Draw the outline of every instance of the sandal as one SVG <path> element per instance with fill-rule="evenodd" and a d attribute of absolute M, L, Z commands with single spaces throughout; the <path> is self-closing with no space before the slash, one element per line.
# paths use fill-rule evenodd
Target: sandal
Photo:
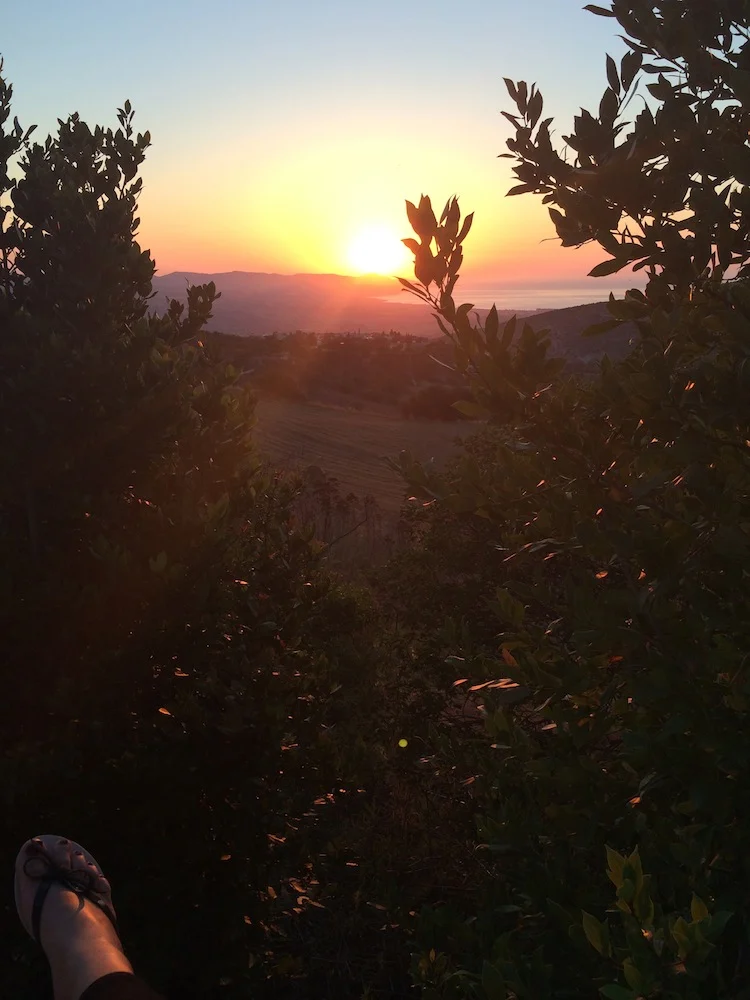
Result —
<path fill-rule="evenodd" d="M 16 864 L 15 896 L 19 918 L 26 929 L 35 940 L 40 943 L 40 931 L 42 911 L 51 887 L 57 884 L 74 893 L 79 899 L 79 909 L 87 901 L 91 902 L 106 914 L 119 936 L 115 911 L 112 905 L 109 889 L 102 891 L 101 886 L 103 875 L 93 856 L 77 843 L 48 835 L 32 839 L 25 844 L 19 853 Z M 69 845 L 71 853 L 82 856 L 88 865 L 80 868 L 63 867 L 53 861 L 47 848 L 49 842 Z M 20 879 L 22 875 L 39 883 L 34 895 L 30 917 L 22 912 L 22 897 Z"/>

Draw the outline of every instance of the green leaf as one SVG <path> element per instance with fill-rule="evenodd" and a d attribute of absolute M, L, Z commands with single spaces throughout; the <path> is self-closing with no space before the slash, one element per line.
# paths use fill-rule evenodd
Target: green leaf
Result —
<path fill-rule="evenodd" d="M 482 969 L 481 985 L 487 1000 L 506 1000 L 507 996 L 507 989 L 505 979 L 496 967 L 488 961 L 484 961 Z"/>
<path fill-rule="evenodd" d="M 643 928 L 652 929 L 654 920 L 654 905 L 650 895 L 649 887 L 650 885 L 650 876 L 645 876 L 640 886 L 637 890 L 632 906 L 634 915 L 638 918 Z"/>
<path fill-rule="evenodd" d="M 606 845 L 606 851 L 608 867 L 608 876 L 618 890 L 622 886 L 623 880 L 623 871 L 626 859 L 616 851 Z"/>
<path fill-rule="evenodd" d="M 516 628 L 520 627 L 523 622 L 525 615 L 525 606 L 513 596 L 507 589 L 501 588 L 497 588 L 495 595 L 496 603 L 496 608 L 501 618 Z"/>
<path fill-rule="evenodd" d="M 691 905 L 691 914 L 692 920 L 697 922 L 701 921 L 709 916 L 709 910 L 705 903 L 697 896 L 693 894 Z"/>
<path fill-rule="evenodd" d="M 708 930 L 707 937 L 712 941 L 716 942 L 723 932 L 726 926 L 735 914 L 730 911 L 719 911 L 713 914 Z"/>
<path fill-rule="evenodd" d="M 609 984 L 600 988 L 599 992 L 608 1000 L 636 1000 L 638 994 L 617 984 Z"/>
<path fill-rule="evenodd" d="M 644 992 L 644 981 L 643 977 L 632 958 L 626 958 L 623 962 L 623 973 L 628 984 L 638 995 Z"/>
<path fill-rule="evenodd" d="M 624 869 L 624 875 L 633 879 L 636 889 L 640 889 L 643 884 L 643 871 L 638 847 L 636 847 L 626 860 L 626 865 Z"/>
<path fill-rule="evenodd" d="M 451 404 L 454 409 L 471 419 L 486 419 L 488 415 L 487 410 L 478 403 L 470 400 L 460 400 Z"/>
<path fill-rule="evenodd" d="M 683 917 L 678 917 L 672 928 L 672 935 L 677 945 L 678 955 L 680 959 L 686 959 L 692 948 L 692 941 L 689 926 Z"/>
<path fill-rule="evenodd" d="M 595 917 L 585 911 L 582 911 L 582 925 L 588 941 L 599 953 L 605 957 L 611 956 L 611 947 L 608 928 L 606 924 L 601 922 Z"/>

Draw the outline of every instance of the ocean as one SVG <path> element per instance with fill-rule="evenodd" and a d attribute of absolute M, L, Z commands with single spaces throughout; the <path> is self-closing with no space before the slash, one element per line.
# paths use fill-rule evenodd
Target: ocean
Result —
<path fill-rule="evenodd" d="M 457 303 L 472 302 L 476 308 L 487 309 L 494 305 L 500 310 L 550 310 L 607 300 L 611 290 L 618 297 L 622 297 L 627 289 L 637 284 L 642 286 L 642 282 L 634 282 L 615 288 L 592 278 L 591 284 L 553 287 L 547 286 L 504 286 L 492 284 L 464 284 L 459 280 L 454 293 L 454 299 Z M 387 297 L 386 301 L 406 304 L 419 301 L 405 292 Z"/>

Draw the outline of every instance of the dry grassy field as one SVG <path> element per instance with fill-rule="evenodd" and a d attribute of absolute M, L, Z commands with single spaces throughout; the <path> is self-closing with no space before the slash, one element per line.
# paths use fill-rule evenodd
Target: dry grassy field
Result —
<path fill-rule="evenodd" d="M 337 480 L 343 493 L 353 492 L 362 498 L 371 494 L 384 511 L 397 511 L 404 495 L 404 487 L 399 477 L 386 464 L 385 457 L 396 457 L 401 450 L 408 450 L 421 461 L 433 459 L 441 465 L 456 448 L 456 439 L 466 434 L 468 424 L 403 419 L 395 414 L 265 398 L 260 398 L 257 409 L 257 439 L 260 447 L 276 462 L 287 468 L 305 467 L 315 465 Z"/>

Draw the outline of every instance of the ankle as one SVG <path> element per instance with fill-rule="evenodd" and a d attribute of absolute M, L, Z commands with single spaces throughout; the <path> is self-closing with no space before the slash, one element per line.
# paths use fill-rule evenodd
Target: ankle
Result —
<path fill-rule="evenodd" d="M 85 941 L 69 941 L 65 947 L 54 945 L 45 950 L 51 968 L 55 1000 L 79 1000 L 88 987 L 104 976 L 117 972 L 132 974 L 133 970 L 118 941 L 114 941 L 110 935 L 104 934 L 100 936 L 88 936 Z"/>

